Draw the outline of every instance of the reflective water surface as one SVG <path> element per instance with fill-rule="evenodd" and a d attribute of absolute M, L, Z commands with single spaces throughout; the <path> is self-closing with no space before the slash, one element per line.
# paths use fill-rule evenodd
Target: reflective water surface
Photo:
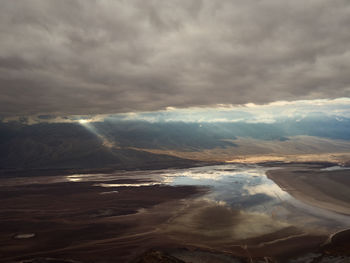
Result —
<path fill-rule="evenodd" d="M 266 228 L 279 226 L 283 227 L 288 226 L 306 227 L 309 229 L 314 229 L 318 231 L 332 232 L 350 227 L 350 218 L 345 215 L 338 214 L 334 212 L 312 206 L 294 198 L 271 180 L 266 177 L 266 171 L 270 169 L 279 169 L 279 167 L 268 168 L 257 165 L 238 164 L 197 167 L 186 169 L 175 169 L 148 171 L 131 171 L 119 172 L 108 174 L 77 174 L 65 176 L 38 177 L 2 179 L 1 185 L 14 185 L 37 184 L 72 182 L 92 182 L 94 186 L 106 188 L 101 194 L 118 194 L 119 187 L 145 187 L 157 185 L 168 185 L 175 186 L 186 185 L 205 186 L 210 189 L 207 193 L 196 198 L 195 200 L 215 203 L 218 206 L 224 207 L 233 211 L 239 211 L 246 214 L 246 221 L 254 216 L 258 216 L 259 220 L 263 220 Z M 329 170 L 340 168 L 326 168 Z"/>
<path fill-rule="evenodd" d="M 213 256 L 209 251 L 223 252 L 240 257 L 277 257 L 307 250 L 313 252 L 330 239 L 331 235 L 350 228 L 350 217 L 345 214 L 340 214 L 318 205 L 317 201 L 322 201 L 322 196 L 314 195 L 318 199 L 313 202 L 305 203 L 309 200 L 295 194 L 295 190 L 299 185 L 288 185 L 287 192 L 267 177 L 266 173 L 270 170 L 269 177 L 274 178 L 271 174 L 282 176 L 287 174 L 293 179 L 295 175 L 307 177 L 317 176 L 305 183 L 315 182 L 325 175 L 347 177 L 346 172 L 338 171 L 344 167 L 327 168 L 305 164 L 288 167 L 278 163 L 276 167 L 244 164 L 228 164 L 181 169 L 174 169 L 138 171 L 116 171 L 111 173 L 32 176 L 34 172 L 29 173 L 28 176 L 0 178 L 0 186 L 4 188 L 3 198 L 2 221 L 8 224 L 9 228 L 3 228 L 3 243 L 14 247 L 20 242 L 28 240 L 28 247 L 17 247 L 18 254 L 28 251 L 39 252 L 45 248 L 47 253 L 59 248 L 72 250 L 72 257 L 77 255 L 73 244 L 83 244 L 85 250 L 99 249 L 102 256 L 108 251 L 114 256 L 119 247 L 119 257 L 130 257 L 152 248 L 162 246 L 166 249 L 174 247 L 197 248 L 203 250 L 193 253 L 188 250 L 182 251 L 179 256 L 188 257 L 201 255 L 206 258 Z M 29 246 L 31 241 L 37 245 L 36 249 Z M 95 248 L 95 241 L 104 246 Z M 68 243 L 56 243 L 62 240 Z"/>
<path fill-rule="evenodd" d="M 267 225 L 271 224 L 275 226 L 281 224 L 281 227 L 288 225 L 313 229 L 318 232 L 323 231 L 328 233 L 350 227 L 350 217 L 306 204 L 299 200 L 297 200 L 271 180 L 266 177 L 266 171 L 270 169 L 279 169 L 278 167 L 268 168 L 257 165 L 237 164 L 230 164 L 228 165 L 223 165 L 199 167 L 184 169 L 162 170 L 158 171 L 126 173 L 123 177 L 118 176 L 118 179 L 122 179 L 132 178 L 139 181 L 124 183 L 112 183 L 105 182 L 116 178 L 112 176 L 90 175 L 76 175 L 68 176 L 67 179 L 71 181 L 84 181 L 103 180 L 105 183 L 95 184 L 97 186 L 113 188 L 134 186 L 135 187 L 167 184 L 172 186 L 189 185 L 205 186 L 209 187 L 209 192 L 203 196 L 199 197 L 197 200 L 211 201 L 234 210 L 243 212 L 250 216 L 250 218 L 254 215 L 264 216 L 264 224 Z"/>
<path fill-rule="evenodd" d="M 314 229 L 317 232 L 331 232 L 350 227 L 350 217 L 306 204 L 301 201 L 297 200 L 271 180 L 266 177 L 266 171 L 270 169 L 279 169 L 278 167 L 272 168 L 268 168 L 257 165 L 226 165 L 201 167 L 183 170 L 176 170 L 164 173 L 163 183 L 174 185 L 202 185 L 209 186 L 211 191 L 206 195 L 203 198 L 217 202 L 236 210 L 242 211 L 251 215 L 265 215 L 265 225 L 272 224 L 276 226 L 277 224 L 297 226 L 299 228 L 307 228 L 309 231 Z"/>

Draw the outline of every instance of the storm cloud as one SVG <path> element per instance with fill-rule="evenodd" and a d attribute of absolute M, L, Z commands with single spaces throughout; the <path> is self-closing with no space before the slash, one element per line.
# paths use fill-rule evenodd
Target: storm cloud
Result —
<path fill-rule="evenodd" d="M 197 106 L 212 106 L 218 104 L 241 104 L 250 103 L 261 104 L 282 100 L 330 99 L 350 96 L 350 4 L 348 0 L 297 0 L 291 1 L 269 0 L 177 0 L 170 1 L 158 0 L 97 1 L 43 0 L 6 0 L 1 2 L 0 17 L 0 116 L 42 114 L 68 115 L 73 114 L 100 114 L 160 110 L 170 106 L 181 108 Z"/>

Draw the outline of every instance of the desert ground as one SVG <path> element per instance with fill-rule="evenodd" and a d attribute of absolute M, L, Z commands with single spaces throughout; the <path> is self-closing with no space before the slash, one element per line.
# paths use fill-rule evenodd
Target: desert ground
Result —
<path fill-rule="evenodd" d="M 295 224 L 287 224 L 275 218 L 230 207 L 225 204 L 205 198 L 213 189 L 204 185 L 175 185 L 158 182 L 165 171 L 127 171 L 104 174 L 51 175 L 32 177 L 33 170 L 30 177 L 3 177 L 0 181 L 0 197 L 1 201 L 0 222 L 0 254 L 1 262 L 49 262 L 49 258 L 54 258 L 84 262 L 284 262 L 300 256 L 315 257 L 313 262 L 319 262 L 327 253 L 336 258 L 349 256 L 349 231 L 335 227 L 333 232 L 320 227 L 319 231 Z M 266 175 L 285 191 L 305 204 L 332 212 L 347 218 L 350 212 L 350 183 L 349 170 L 333 169 L 329 168 L 330 164 L 300 163 L 278 164 L 278 169 L 269 170 Z M 288 205 L 289 212 L 297 214 L 297 210 Z M 264 163 L 265 167 L 277 166 L 273 163 Z"/>

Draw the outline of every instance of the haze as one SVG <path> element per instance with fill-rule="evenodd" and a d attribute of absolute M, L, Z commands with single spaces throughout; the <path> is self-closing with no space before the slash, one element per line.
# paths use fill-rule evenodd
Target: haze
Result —
<path fill-rule="evenodd" d="M 350 261 L 350 5 L 348 0 L 279 1 L 275 0 L 37 0 L 2 0 L 0 11 L 0 238 L 0 262 L 45 263 L 86 263 L 90 262 L 173 263 L 259 262 L 280 263 L 341 263 Z"/>

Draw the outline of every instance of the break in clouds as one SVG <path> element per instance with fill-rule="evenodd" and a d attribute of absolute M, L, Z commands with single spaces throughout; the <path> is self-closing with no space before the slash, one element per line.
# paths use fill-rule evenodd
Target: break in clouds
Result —
<path fill-rule="evenodd" d="M 102 114 L 123 112 L 160 110 L 170 106 L 175 107 L 212 106 L 218 104 L 241 104 L 250 103 L 261 104 L 282 100 L 297 100 L 348 97 L 350 93 L 350 4 L 348 0 L 297 0 L 291 1 L 269 0 L 188 0 L 166 1 L 161 0 L 95 1 L 6 0 L 1 2 L 0 17 L 0 116 L 42 114 L 68 115 L 73 114 Z"/>

